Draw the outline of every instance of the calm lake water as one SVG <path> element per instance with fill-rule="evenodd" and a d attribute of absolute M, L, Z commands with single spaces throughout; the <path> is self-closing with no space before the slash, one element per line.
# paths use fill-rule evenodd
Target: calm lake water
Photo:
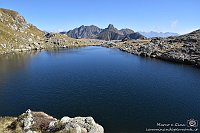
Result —
<path fill-rule="evenodd" d="M 157 123 L 185 123 L 188 119 L 193 118 L 200 121 L 200 69 L 185 65 L 175 64 L 154 59 L 144 58 L 123 52 L 116 49 L 111 49 L 94 46 L 75 49 L 66 49 L 54 51 L 44 51 L 36 53 L 29 53 L 13 54 L 0 57 L 0 116 L 10 115 L 15 116 L 24 112 L 28 109 L 39 111 L 43 111 L 55 117 L 60 118 L 63 116 L 75 117 L 76 116 L 90 116 L 94 117 L 95 121 L 103 126 L 106 133 L 141 133 L 145 132 L 146 128 L 155 128 Z"/>

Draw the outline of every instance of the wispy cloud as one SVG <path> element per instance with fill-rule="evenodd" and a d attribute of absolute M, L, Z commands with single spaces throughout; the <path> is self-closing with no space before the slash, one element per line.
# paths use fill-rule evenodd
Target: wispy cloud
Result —
<path fill-rule="evenodd" d="M 177 20 L 173 20 L 175 21 L 172 21 L 170 26 L 171 28 L 172 29 L 176 29 L 178 27 L 179 21 Z"/>

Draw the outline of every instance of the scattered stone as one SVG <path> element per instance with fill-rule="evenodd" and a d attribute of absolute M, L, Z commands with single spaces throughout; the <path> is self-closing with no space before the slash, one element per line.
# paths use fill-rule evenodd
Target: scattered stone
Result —
<path fill-rule="evenodd" d="M 33 41 L 32 38 L 29 38 L 28 41 L 31 42 Z"/>

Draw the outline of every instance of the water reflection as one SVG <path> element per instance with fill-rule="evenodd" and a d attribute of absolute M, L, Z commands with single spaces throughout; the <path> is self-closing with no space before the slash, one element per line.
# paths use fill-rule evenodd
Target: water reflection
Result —
<path fill-rule="evenodd" d="M 60 55 L 62 53 L 68 53 L 73 54 L 71 53 L 79 54 L 80 53 L 80 49 L 79 51 L 80 48 L 69 48 L 71 49 L 65 48 L 60 48 L 58 49 L 49 49 L 45 51 L 48 51 L 44 54 L 47 54 L 49 56 L 53 56 Z"/>
<path fill-rule="evenodd" d="M 31 58 L 37 54 L 39 52 L 37 51 L 25 51 L 27 52 L 13 53 L 9 54 L 0 56 L 0 84 L 4 83 L 5 81 L 11 73 L 19 71 L 24 69 L 26 66 L 30 62 L 30 58 Z"/>

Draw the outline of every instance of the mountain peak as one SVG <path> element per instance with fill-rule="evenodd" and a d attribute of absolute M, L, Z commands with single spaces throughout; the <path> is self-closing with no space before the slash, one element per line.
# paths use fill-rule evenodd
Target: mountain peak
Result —
<path fill-rule="evenodd" d="M 82 26 L 78 28 L 76 28 L 67 32 L 67 33 L 64 32 L 65 35 L 66 33 L 69 37 L 76 38 L 88 38 L 93 39 L 110 40 L 121 40 L 125 37 L 128 36 L 129 39 L 137 39 L 145 37 L 138 33 L 135 33 L 133 30 L 129 29 L 123 29 L 119 30 L 112 25 L 114 24 L 109 24 L 107 28 L 103 29 L 99 28 L 98 27 L 94 25 L 86 26 Z"/>
<path fill-rule="evenodd" d="M 84 28 L 86 26 L 82 25 L 78 28 Z"/>
<path fill-rule="evenodd" d="M 93 39 L 97 37 L 97 33 L 98 34 L 103 30 L 99 28 L 98 27 L 93 25 L 87 26 L 81 25 L 83 26 L 81 26 L 78 28 L 76 28 L 67 32 L 68 33 L 62 32 L 62 34 L 66 34 L 70 37 L 79 39 L 77 38 L 91 38 Z"/>
<path fill-rule="evenodd" d="M 113 24 L 109 24 L 108 27 L 108 29 L 114 29 L 114 25 Z"/>

